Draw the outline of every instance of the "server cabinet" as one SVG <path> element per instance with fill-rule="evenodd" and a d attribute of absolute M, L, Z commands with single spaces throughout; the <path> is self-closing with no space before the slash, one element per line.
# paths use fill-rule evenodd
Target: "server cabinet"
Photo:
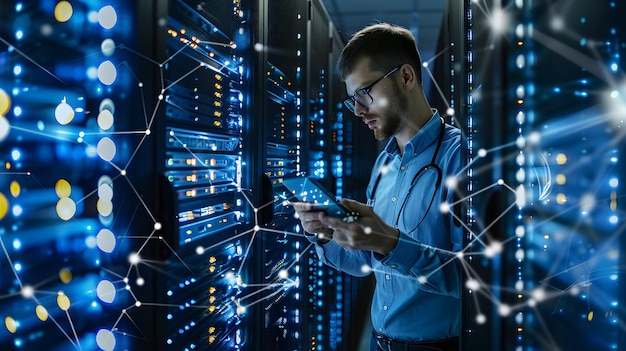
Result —
<path fill-rule="evenodd" d="M 284 178 L 310 175 L 320 179 L 339 196 L 342 188 L 340 177 L 344 171 L 338 151 L 343 149 L 345 140 L 336 136 L 343 133 L 342 119 L 333 121 L 329 110 L 341 114 L 337 108 L 338 98 L 329 97 L 331 82 L 336 79 L 336 73 L 331 69 L 332 51 L 330 40 L 331 22 L 321 2 L 317 1 L 290 2 L 284 1 L 268 1 L 263 3 L 260 13 L 266 12 L 267 16 L 260 29 L 265 49 L 259 56 L 261 63 L 266 69 L 263 86 L 268 87 L 263 93 L 264 118 L 262 162 L 268 182 L 272 184 L 273 192 L 272 204 L 274 215 L 268 226 L 259 231 L 262 239 L 259 249 L 265 259 L 259 279 L 267 297 L 262 303 L 263 328 L 260 332 L 260 348 L 280 350 L 338 350 L 352 347 L 355 342 L 346 337 L 353 317 L 344 313 L 351 301 L 345 292 L 351 290 L 356 283 L 344 275 L 323 266 L 318 259 L 311 243 L 303 237 L 303 231 L 288 202 L 292 196 L 281 184 Z M 340 168 L 339 172 L 331 173 L 330 166 L 333 155 Z"/>
<path fill-rule="evenodd" d="M 252 65 L 248 53 L 250 45 L 249 25 L 246 21 L 249 9 L 246 2 L 220 1 L 211 4 L 195 1 L 170 0 L 159 5 L 157 18 L 167 24 L 160 27 L 155 46 L 157 55 L 163 57 L 161 84 L 155 90 L 160 90 L 158 132 L 160 136 L 157 174 L 163 178 L 163 193 L 160 199 L 162 214 L 173 224 L 168 230 L 168 245 L 175 249 L 166 258 L 164 271 L 156 290 L 156 297 L 165 307 L 158 310 L 159 331 L 158 337 L 160 349 L 190 349 L 199 348 L 217 350 L 248 349 L 250 336 L 247 330 L 249 314 L 243 297 L 246 291 L 245 284 L 250 278 L 245 262 L 250 238 L 246 232 L 252 208 L 245 203 L 243 189 L 252 185 L 244 167 L 250 149 L 242 140 L 244 124 L 250 123 L 249 102 L 251 94 L 247 78 Z"/>
<path fill-rule="evenodd" d="M 151 93 L 142 90 L 143 74 L 136 64 L 142 59 L 136 50 L 139 44 L 138 35 L 147 33 L 137 24 L 147 20 L 134 2 L 3 1 L 0 7 L 0 84 L 2 132 L 0 151 L 3 167 L 0 177 L 1 230 L 0 288 L 3 329 L 0 335 L 0 348 L 4 350 L 131 349 L 138 339 L 151 340 L 154 335 L 154 319 L 150 308 L 141 307 L 141 302 L 154 302 L 151 296 L 152 270 L 147 270 L 142 259 L 153 257 L 149 249 L 141 250 L 141 246 L 159 227 L 153 205 L 156 195 L 152 174 L 151 111 L 144 109 Z"/>
<path fill-rule="evenodd" d="M 299 349 L 336 350 L 353 347 L 346 338 L 351 321 L 348 291 L 357 291 L 357 283 L 320 265 L 290 208 L 280 198 L 281 178 L 313 174 L 324 178 L 340 196 L 349 164 L 342 163 L 346 131 L 336 99 L 329 99 L 333 77 L 331 52 L 342 44 L 329 45 L 332 26 L 320 1 L 215 1 L 162 0 L 153 2 L 45 1 L 2 2 L 0 14 L 0 154 L 5 170 L 0 177 L 0 239 L 4 254 L 0 262 L 0 293 L 5 329 L 0 335 L 2 350 L 42 348 L 48 350 L 87 349 L 218 350 Z"/>
<path fill-rule="evenodd" d="M 623 151 L 621 118 L 614 118 L 623 112 L 621 73 L 623 58 L 619 44 L 624 25 L 615 14 L 621 3 L 605 2 L 591 8 L 580 2 L 515 2 L 507 4 L 485 3 L 498 17 L 490 17 L 480 11 L 474 11 L 475 85 L 482 88 L 475 92 L 475 155 L 484 160 L 476 163 L 475 183 L 478 194 L 474 214 L 483 236 L 474 242 L 480 253 L 474 257 L 469 283 L 476 299 L 467 316 L 471 323 L 467 337 L 470 348 L 500 350 L 615 350 L 624 346 L 623 305 L 623 230 L 619 200 L 623 173 L 619 164 Z"/>

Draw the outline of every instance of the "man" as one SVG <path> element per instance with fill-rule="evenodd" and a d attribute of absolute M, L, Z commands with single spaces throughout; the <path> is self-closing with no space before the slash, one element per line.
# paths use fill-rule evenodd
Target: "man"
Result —
<path fill-rule="evenodd" d="M 357 221 L 347 221 L 315 211 L 309 203 L 294 203 L 295 210 L 323 262 L 337 269 L 356 276 L 375 275 L 376 283 L 371 309 L 372 326 L 371 350 L 458 350 L 458 338 L 460 331 L 460 304 L 461 274 L 455 251 L 462 250 L 463 232 L 453 213 L 455 176 L 460 172 L 461 137 L 459 130 L 444 123 L 438 112 L 430 107 L 423 90 L 421 75 L 421 59 L 412 33 L 404 28 L 385 24 L 377 24 L 365 28 L 355 34 L 342 51 L 338 63 L 340 77 L 345 83 L 349 98 L 344 102 L 347 108 L 366 123 L 377 140 L 390 140 L 376 160 L 367 190 L 368 205 L 344 198 L 343 205 L 359 215 Z"/>

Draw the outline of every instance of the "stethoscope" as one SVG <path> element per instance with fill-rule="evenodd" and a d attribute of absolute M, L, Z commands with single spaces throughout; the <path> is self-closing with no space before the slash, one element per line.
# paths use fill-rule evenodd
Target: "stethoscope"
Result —
<path fill-rule="evenodd" d="M 439 166 L 435 162 L 442 143 L 445 130 L 445 121 L 440 116 L 441 126 L 439 133 L 437 145 L 430 163 L 422 167 L 414 176 L 409 186 L 408 191 L 398 211 L 398 215 L 395 222 L 395 228 L 398 228 L 399 220 L 403 210 L 406 205 L 415 184 L 420 175 L 421 175 L 429 169 L 433 169 L 436 173 L 437 177 L 435 182 L 433 195 L 423 216 L 416 226 L 408 232 L 411 232 L 418 228 L 425 219 L 433 203 L 437 193 L 437 189 L 440 187 L 442 180 L 442 172 Z M 372 188 L 371 197 L 367 202 L 369 206 L 373 207 L 375 200 L 376 191 L 382 176 L 382 172 L 379 172 Z M 389 163 L 390 159 L 388 156 L 383 167 Z"/>

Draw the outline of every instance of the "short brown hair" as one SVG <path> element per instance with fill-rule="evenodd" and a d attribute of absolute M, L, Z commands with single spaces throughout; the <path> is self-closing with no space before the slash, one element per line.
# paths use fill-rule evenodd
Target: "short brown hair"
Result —
<path fill-rule="evenodd" d="M 370 58 L 371 70 L 385 71 L 389 70 L 396 66 L 401 65 L 406 63 L 412 65 L 416 73 L 419 83 L 422 82 L 421 68 L 422 64 L 415 38 L 409 30 L 403 27 L 386 23 L 378 23 L 364 28 L 357 32 L 348 42 L 340 54 L 337 65 L 340 78 L 343 80 L 347 75 L 351 73 L 357 63 L 364 58 Z"/>

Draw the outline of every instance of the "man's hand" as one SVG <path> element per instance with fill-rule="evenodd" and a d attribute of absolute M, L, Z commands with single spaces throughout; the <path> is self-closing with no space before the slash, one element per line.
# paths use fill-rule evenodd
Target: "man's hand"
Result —
<path fill-rule="evenodd" d="M 399 237 L 399 231 L 388 225 L 376 214 L 370 206 L 353 200 L 343 199 L 342 203 L 348 210 L 359 213 L 359 219 L 349 224 L 338 218 L 327 216 L 322 213 L 318 213 L 314 221 L 320 223 L 315 225 L 318 228 L 329 228 L 334 231 L 331 236 L 338 244 L 346 248 L 356 250 L 370 250 L 386 256 L 389 252 L 395 248 Z"/>
<path fill-rule="evenodd" d="M 306 202 L 292 202 L 291 204 L 294 208 L 296 212 L 296 216 L 300 219 L 303 228 L 306 232 L 317 235 L 318 242 L 322 244 L 333 239 L 333 230 L 321 222 L 320 218 L 325 216 L 324 211 L 318 211 L 313 209 L 313 204 Z"/>

